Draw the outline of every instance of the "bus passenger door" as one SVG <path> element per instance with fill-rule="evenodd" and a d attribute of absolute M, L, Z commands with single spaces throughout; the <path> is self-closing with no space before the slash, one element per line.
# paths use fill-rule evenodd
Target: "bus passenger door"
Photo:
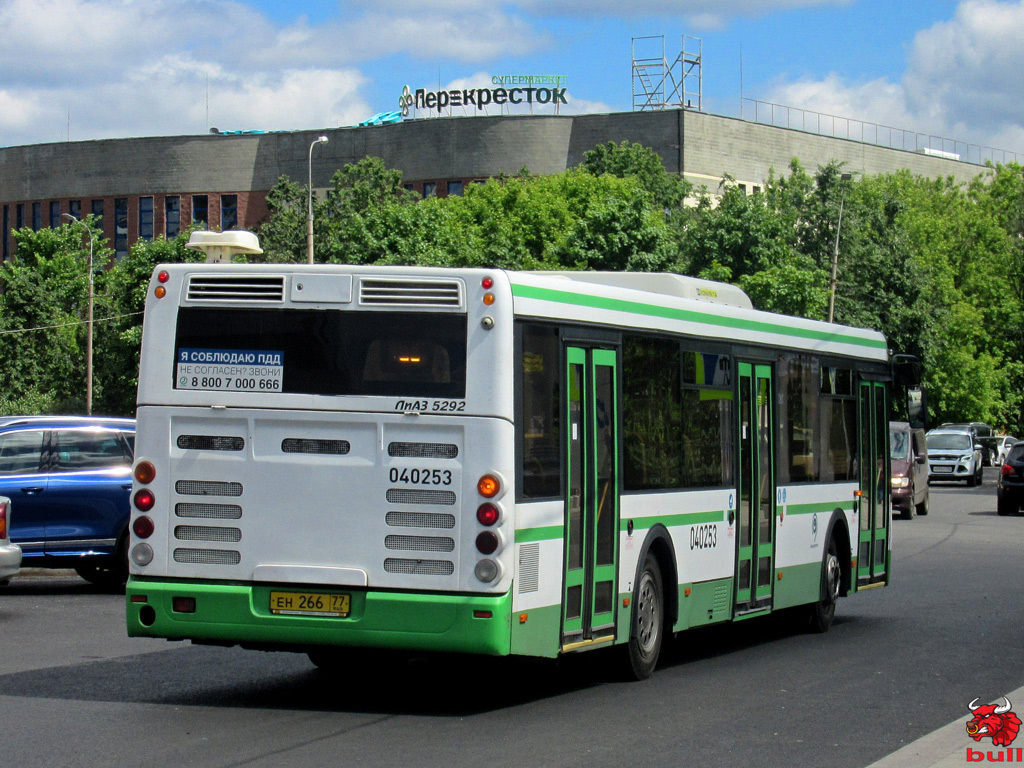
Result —
<path fill-rule="evenodd" d="M 886 574 L 887 544 L 890 515 L 890 463 L 888 453 L 888 415 L 885 384 L 880 382 L 861 381 L 859 387 L 858 407 L 859 421 L 860 490 L 859 503 L 860 530 L 857 569 L 858 583 L 865 584 L 884 581 Z"/>
<path fill-rule="evenodd" d="M 737 614 L 765 609 L 771 606 L 773 579 L 773 554 L 775 491 L 773 436 L 772 370 L 770 365 L 739 364 L 739 426 L 740 470 L 738 484 L 738 514 L 735 606 Z"/>
<path fill-rule="evenodd" d="M 613 641 L 615 634 L 616 568 L 618 542 L 619 488 L 617 444 L 617 352 L 613 350 L 567 347 L 567 439 L 568 475 L 565 520 L 565 575 L 563 605 L 562 650 Z"/>

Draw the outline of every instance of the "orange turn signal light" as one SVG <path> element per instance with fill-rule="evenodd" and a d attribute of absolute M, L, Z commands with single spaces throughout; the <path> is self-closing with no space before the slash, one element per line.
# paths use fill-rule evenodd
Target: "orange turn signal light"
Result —
<path fill-rule="evenodd" d="M 495 475 L 488 474 L 481 477 L 478 481 L 477 488 L 480 495 L 486 498 L 493 498 L 500 492 L 500 481 Z"/>

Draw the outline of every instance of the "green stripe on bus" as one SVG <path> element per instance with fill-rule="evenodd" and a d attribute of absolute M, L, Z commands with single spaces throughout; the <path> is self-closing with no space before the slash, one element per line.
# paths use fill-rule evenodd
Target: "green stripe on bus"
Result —
<path fill-rule="evenodd" d="M 563 538 L 564 526 L 550 526 L 545 527 L 518 529 L 515 532 L 515 538 L 517 543 L 523 543 L 548 540 L 555 540 Z"/>
<path fill-rule="evenodd" d="M 619 311 L 665 319 L 706 324 L 739 330 L 775 333 L 794 337 L 855 345 L 875 349 L 887 349 L 887 342 L 883 340 L 864 338 L 832 332 L 791 327 L 776 323 L 725 317 L 699 311 L 670 308 L 617 299 L 593 296 L 513 283 L 512 288 L 513 296 L 568 304 L 604 310 Z"/>
<path fill-rule="evenodd" d="M 801 504 L 791 504 L 785 505 L 785 513 L 788 515 L 794 515 L 818 513 L 830 513 L 836 509 L 845 509 L 852 505 L 852 501 L 842 502 L 838 501 Z"/>
<path fill-rule="evenodd" d="M 668 527 L 697 524 L 722 522 L 726 516 L 726 511 L 718 511 L 683 513 L 659 516 L 652 516 L 640 518 L 623 518 L 620 522 L 620 530 L 627 530 L 629 519 L 633 522 L 635 528 L 646 529 L 658 524 Z"/>

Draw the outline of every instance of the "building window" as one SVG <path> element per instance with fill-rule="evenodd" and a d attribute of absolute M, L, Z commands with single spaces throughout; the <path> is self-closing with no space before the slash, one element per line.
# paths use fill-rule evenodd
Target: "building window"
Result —
<path fill-rule="evenodd" d="M 69 200 L 69 214 L 80 220 L 81 214 L 82 209 L 81 200 Z"/>
<path fill-rule="evenodd" d="M 437 182 L 424 182 L 423 187 L 423 197 L 425 198 L 435 196 L 437 191 Z"/>
<path fill-rule="evenodd" d="M 138 224 L 139 238 L 145 240 L 152 240 L 154 235 L 154 198 L 151 196 L 139 197 Z"/>
<path fill-rule="evenodd" d="M 233 194 L 226 194 L 221 196 L 221 230 L 224 231 L 235 229 L 237 225 L 237 195 Z"/>
<path fill-rule="evenodd" d="M 5 262 L 9 257 L 9 244 L 10 214 L 9 206 L 4 204 L 2 218 L 2 229 L 0 229 L 0 241 L 2 241 L 2 258 Z"/>
<path fill-rule="evenodd" d="M 450 196 L 462 196 L 464 193 L 464 184 L 460 179 L 455 181 L 449 181 L 447 185 L 447 194 Z"/>
<path fill-rule="evenodd" d="M 207 228 L 209 219 L 208 214 L 208 195 L 192 195 L 192 222 L 204 229 Z"/>
<path fill-rule="evenodd" d="M 34 231 L 39 231 L 42 226 L 42 206 L 41 202 L 34 202 L 32 205 L 32 226 Z"/>
<path fill-rule="evenodd" d="M 115 229 L 114 243 L 115 257 L 119 261 L 128 255 L 128 198 L 114 198 L 114 205 Z"/>
<path fill-rule="evenodd" d="M 94 219 L 95 226 L 102 232 L 104 228 L 104 201 L 101 199 L 93 199 L 91 202 L 91 212 Z"/>
<path fill-rule="evenodd" d="M 61 220 L 60 201 L 51 201 L 49 205 L 50 213 L 49 212 L 50 224 L 49 223 L 50 228 L 59 228 L 61 224 Z"/>
<path fill-rule="evenodd" d="M 180 196 L 167 196 L 165 199 L 165 232 L 167 239 L 176 238 L 180 232 Z"/>
<path fill-rule="evenodd" d="M 24 227 L 25 217 L 25 204 L 20 203 L 16 205 L 15 214 L 15 229 L 20 229 Z"/>

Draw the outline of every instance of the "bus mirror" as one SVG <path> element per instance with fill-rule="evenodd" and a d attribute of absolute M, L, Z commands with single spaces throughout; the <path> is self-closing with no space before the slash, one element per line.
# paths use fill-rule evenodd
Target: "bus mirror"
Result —
<path fill-rule="evenodd" d="M 892 357 L 893 378 L 895 383 L 903 387 L 920 387 L 922 378 L 920 361 L 914 356 L 905 354 L 897 354 Z"/>
<path fill-rule="evenodd" d="M 923 429 L 927 430 L 927 409 L 925 393 L 921 387 L 907 388 L 907 419 L 912 429 Z"/>

